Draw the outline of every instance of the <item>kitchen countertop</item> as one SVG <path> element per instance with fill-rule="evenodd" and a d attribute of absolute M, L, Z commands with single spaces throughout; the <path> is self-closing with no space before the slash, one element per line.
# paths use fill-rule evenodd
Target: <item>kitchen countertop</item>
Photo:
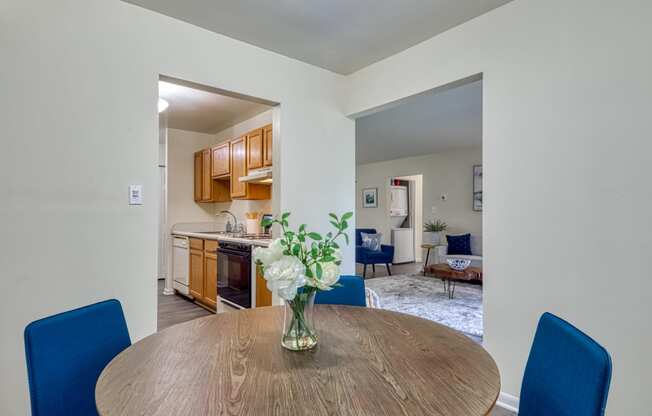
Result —
<path fill-rule="evenodd" d="M 231 242 L 247 244 L 254 246 L 258 246 L 267 247 L 271 243 L 272 239 L 253 239 L 241 237 L 237 237 L 211 232 L 185 231 L 174 231 L 170 234 L 175 235 L 184 236 L 211 240 Z"/>

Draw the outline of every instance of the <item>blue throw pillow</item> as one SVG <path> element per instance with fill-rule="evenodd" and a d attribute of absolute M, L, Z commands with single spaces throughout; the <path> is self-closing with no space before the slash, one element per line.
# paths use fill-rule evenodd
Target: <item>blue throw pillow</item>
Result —
<path fill-rule="evenodd" d="M 462 235 L 446 235 L 448 246 L 447 255 L 472 255 L 471 248 L 470 240 L 471 234 L 464 234 Z"/>
<path fill-rule="evenodd" d="M 381 239 L 382 235 L 381 233 L 371 234 L 365 233 L 361 233 L 362 243 L 362 247 L 367 249 L 371 251 L 381 251 Z"/>

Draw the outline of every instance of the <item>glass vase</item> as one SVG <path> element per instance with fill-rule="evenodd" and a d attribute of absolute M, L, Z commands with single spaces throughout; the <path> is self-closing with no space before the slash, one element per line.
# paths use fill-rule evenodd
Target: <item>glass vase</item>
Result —
<path fill-rule="evenodd" d="M 299 292 L 292 301 L 286 301 L 284 312 L 284 322 L 283 333 L 281 343 L 284 348 L 295 351 L 302 351 L 314 348 L 317 344 L 318 338 L 314 328 L 313 319 L 313 315 L 314 303 L 316 291 L 312 290 L 308 291 Z"/>

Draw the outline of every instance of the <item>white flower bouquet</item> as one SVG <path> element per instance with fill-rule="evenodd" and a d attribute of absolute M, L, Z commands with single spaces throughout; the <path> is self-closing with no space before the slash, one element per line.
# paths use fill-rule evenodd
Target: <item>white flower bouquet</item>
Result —
<path fill-rule="evenodd" d="M 332 224 L 336 231 L 327 233 L 325 237 L 318 233 L 308 231 L 306 224 L 302 224 L 297 231 L 289 230 L 288 218 L 291 213 L 285 213 L 278 219 L 263 221 L 263 227 L 278 223 L 282 231 L 282 237 L 274 240 L 268 248 L 258 247 L 253 252 L 255 262 L 261 267 L 268 289 L 286 301 L 285 322 L 282 340 L 282 346 L 292 350 L 304 350 L 312 348 L 317 344 L 317 338 L 312 321 L 312 308 L 316 292 L 329 290 L 336 286 L 340 274 L 341 254 L 337 240 L 342 236 L 348 245 L 348 236 L 345 232 L 348 227 L 347 221 L 354 215 L 350 211 L 339 218 L 334 213 L 329 214 Z"/>

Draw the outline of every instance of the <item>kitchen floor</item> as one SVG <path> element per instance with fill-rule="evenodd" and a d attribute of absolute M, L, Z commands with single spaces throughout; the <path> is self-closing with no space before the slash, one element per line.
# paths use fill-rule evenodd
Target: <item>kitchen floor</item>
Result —
<path fill-rule="evenodd" d="M 212 313 L 181 296 L 177 295 L 163 295 L 164 280 L 158 280 L 158 329 L 159 331 L 176 324 L 211 315 Z M 397 265 L 392 267 L 392 274 L 414 274 L 419 272 L 422 267 L 421 263 L 409 263 L 411 264 Z M 492 411 L 491 416 L 515 416 L 515 413 L 497 407 Z M 228 312 L 238 310 L 220 302 L 218 313 Z M 387 276 L 384 266 L 377 266 L 377 272 L 375 277 Z M 371 269 L 369 266 L 367 279 L 372 278 L 371 273 Z M 361 268 L 357 271 L 360 276 L 363 270 Z"/>
<path fill-rule="evenodd" d="M 159 331 L 176 324 L 211 315 L 212 313 L 180 295 L 163 295 L 164 284 L 164 280 L 158 280 L 158 287 L 157 291 L 158 297 L 158 306 L 157 327 Z M 236 311 L 237 309 L 220 302 L 218 304 L 218 313 Z"/>

